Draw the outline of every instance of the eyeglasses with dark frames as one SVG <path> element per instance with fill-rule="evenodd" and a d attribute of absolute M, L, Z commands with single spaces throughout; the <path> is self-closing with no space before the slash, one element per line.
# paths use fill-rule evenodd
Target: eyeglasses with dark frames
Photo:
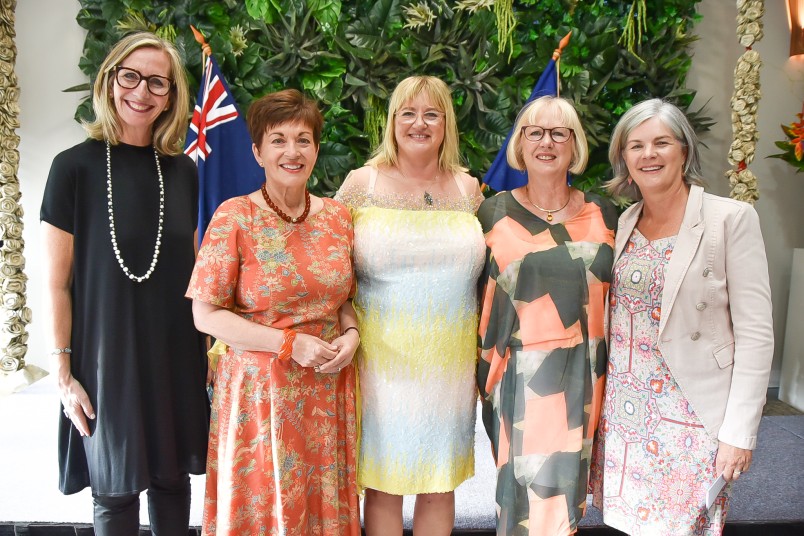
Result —
<path fill-rule="evenodd" d="M 547 133 L 552 141 L 559 144 L 567 142 L 574 132 L 573 129 L 566 127 L 560 127 L 548 128 L 532 125 L 522 126 L 522 132 L 526 139 L 532 142 L 539 142 L 544 136 Z"/>
<path fill-rule="evenodd" d="M 173 85 L 173 81 L 169 78 L 157 75 L 145 76 L 135 69 L 121 66 L 115 66 L 111 69 L 115 74 L 115 79 L 120 86 L 127 89 L 133 89 L 139 86 L 142 80 L 145 80 L 148 89 L 154 96 L 162 96 L 167 95 Z"/>

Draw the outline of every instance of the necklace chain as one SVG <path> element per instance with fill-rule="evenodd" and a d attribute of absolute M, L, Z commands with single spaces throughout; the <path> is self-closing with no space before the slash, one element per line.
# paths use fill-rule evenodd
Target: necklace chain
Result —
<path fill-rule="evenodd" d="M 547 209 L 540 206 L 533 202 L 530 197 L 529 193 L 529 189 L 526 188 L 526 196 L 529 203 L 539 210 L 547 214 L 546 219 L 550 223 L 553 219 L 553 214 L 559 212 L 568 206 L 572 196 L 571 193 L 571 189 L 568 193 L 567 201 L 559 208 L 555 209 Z"/>
<path fill-rule="evenodd" d="M 138 276 L 134 275 L 125 264 L 117 242 L 113 202 L 110 147 L 108 139 L 106 145 L 107 198 L 108 202 L 109 223 L 111 242 L 114 253 L 120 267 L 127 277 L 134 282 L 140 283 L 150 277 L 155 269 L 159 257 L 163 227 L 165 203 L 165 195 L 164 182 L 158 154 L 154 147 L 154 151 L 160 192 L 158 227 L 154 251 L 150 266 L 144 275 Z"/>
<path fill-rule="evenodd" d="M 425 189 L 423 196 L 423 200 L 428 206 L 432 206 L 434 202 L 432 195 Z M 401 166 L 397 165 L 397 169 L 404 179 L 406 184 L 410 184 L 410 181 L 403 171 L 402 172 Z M 430 182 L 434 184 L 437 183 L 440 177 L 440 174 L 436 174 Z"/>
<path fill-rule="evenodd" d="M 262 195 L 267 204 L 281 219 L 289 223 L 300 223 L 304 221 L 309 214 L 311 202 L 310 193 L 305 186 L 305 207 L 301 215 L 295 218 L 291 217 L 279 208 L 271 199 L 268 194 L 264 182 L 261 188 Z"/>

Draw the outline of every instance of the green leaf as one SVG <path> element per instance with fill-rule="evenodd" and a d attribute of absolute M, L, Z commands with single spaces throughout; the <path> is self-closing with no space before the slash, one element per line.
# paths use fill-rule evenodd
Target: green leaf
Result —
<path fill-rule="evenodd" d="M 226 10 L 224 6 L 219 4 L 209 6 L 207 11 L 207 15 L 214 24 L 218 26 L 228 26 L 230 19 Z"/>
<path fill-rule="evenodd" d="M 354 159 L 349 147 L 341 143 L 331 141 L 321 142 L 318 158 L 316 165 L 316 175 L 333 176 L 344 174 L 351 170 L 354 165 Z"/>
<path fill-rule="evenodd" d="M 342 5 L 340 0 L 307 0 L 308 7 L 312 10 L 314 17 L 318 22 L 323 30 L 328 33 L 333 33 L 337 27 Z"/>
<path fill-rule="evenodd" d="M 90 83 L 81 83 L 83 84 L 76 85 L 62 90 L 62 92 L 78 92 L 91 91 L 92 87 Z"/>
<path fill-rule="evenodd" d="M 274 19 L 275 11 L 269 0 L 245 0 L 245 6 L 248 14 L 253 18 L 259 20 L 263 20 L 269 23 L 272 23 Z"/>

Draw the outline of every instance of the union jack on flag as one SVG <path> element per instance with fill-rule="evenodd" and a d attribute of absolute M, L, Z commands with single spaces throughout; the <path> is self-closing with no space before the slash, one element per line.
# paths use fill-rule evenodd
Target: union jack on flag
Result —
<path fill-rule="evenodd" d="M 192 119 L 186 138 L 185 153 L 197 163 L 199 179 L 199 206 L 198 223 L 199 241 L 202 239 L 213 213 L 222 202 L 232 197 L 248 194 L 258 189 L 264 180 L 264 174 L 254 158 L 251 147 L 252 143 L 246 124 L 213 57 L 208 56 Z"/>

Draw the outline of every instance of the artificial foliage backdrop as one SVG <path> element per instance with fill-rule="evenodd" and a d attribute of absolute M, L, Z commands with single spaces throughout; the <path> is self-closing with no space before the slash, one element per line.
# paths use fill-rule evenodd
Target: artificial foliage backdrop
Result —
<path fill-rule="evenodd" d="M 691 61 L 689 46 L 695 39 L 693 27 L 700 17 L 694 8 L 700 0 L 621 0 L 375 0 L 82 0 L 78 23 L 88 31 L 80 67 L 92 80 L 110 45 L 128 31 L 149 29 L 175 42 L 185 60 L 193 96 L 197 92 L 202 55 L 189 26 L 196 26 L 206 37 L 243 112 L 254 98 L 285 87 L 297 87 L 318 100 L 326 118 L 320 156 L 310 184 L 312 191 L 328 196 L 335 192 L 348 171 L 363 164 L 379 140 L 390 94 L 399 80 L 414 73 L 438 76 L 451 87 L 461 135 L 461 153 L 473 175 L 482 178 L 520 109 L 561 38 L 572 30 L 572 38 L 560 62 L 561 95 L 576 102 L 590 143 L 590 161 L 585 173 L 573 181 L 581 190 L 598 189 L 609 176 L 607 150 L 610 132 L 621 114 L 634 103 L 649 97 L 667 97 L 686 109 L 700 132 L 712 125 L 702 110 L 688 110 L 695 92 L 684 84 Z M 76 118 L 88 118 L 92 110 L 87 100 L 77 109 Z"/>

